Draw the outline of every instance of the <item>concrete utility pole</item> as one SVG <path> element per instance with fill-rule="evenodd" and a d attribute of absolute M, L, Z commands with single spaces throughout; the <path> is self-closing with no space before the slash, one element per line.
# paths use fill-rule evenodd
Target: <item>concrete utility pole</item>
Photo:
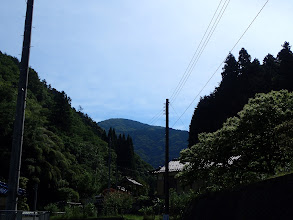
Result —
<path fill-rule="evenodd" d="M 17 210 L 17 195 L 19 187 L 19 182 L 21 162 L 22 149 L 24 128 L 25 112 L 27 91 L 28 78 L 29 64 L 30 46 L 31 42 L 31 32 L 32 26 L 33 10 L 34 0 L 27 0 L 27 6 L 25 23 L 23 44 L 21 61 L 20 66 L 20 75 L 18 89 L 18 93 L 16 110 L 16 114 L 14 124 L 13 138 L 11 155 L 8 186 L 8 196 L 6 204 L 6 210 Z"/>
<path fill-rule="evenodd" d="M 165 187 L 165 214 L 163 218 L 164 220 L 168 220 L 169 218 L 169 101 L 170 100 L 166 99 L 166 123 L 165 146 L 165 175 L 164 179 Z"/>

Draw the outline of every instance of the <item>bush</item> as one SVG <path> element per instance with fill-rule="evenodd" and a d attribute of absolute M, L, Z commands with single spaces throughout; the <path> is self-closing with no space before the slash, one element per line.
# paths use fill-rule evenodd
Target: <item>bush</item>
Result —
<path fill-rule="evenodd" d="M 58 188 L 59 199 L 65 201 L 75 201 L 75 202 L 79 201 L 79 193 L 74 190 L 71 188 L 64 187 L 59 189 Z"/>
<path fill-rule="evenodd" d="M 29 205 L 27 203 L 27 198 L 25 197 L 20 197 L 18 203 L 18 208 L 19 210 L 28 211 L 29 209 Z"/>
<path fill-rule="evenodd" d="M 51 203 L 44 207 L 45 210 L 51 212 L 49 213 L 59 212 L 60 210 L 58 208 L 56 204 Z"/>
<path fill-rule="evenodd" d="M 164 210 L 164 201 L 163 199 L 155 198 L 153 201 L 153 209 L 155 214 L 160 215 L 161 215 Z"/>
<path fill-rule="evenodd" d="M 145 216 L 148 215 L 153 215 L 154 213 L 153 207 L 151 206 L 149 207 L 144 207 L 139 210 L 140 213 Z"/>
<path fill-rule="evenodd" d="M 191 191 L 187 193 L 177 194 L 175 190 L 174 189 L 170 189 L 170 214 L 174 220 L 177 219 L 182 219 L 185 210 L 188 206 L 191 201 L 193 197 L 193 192 Z"/>
<path fill-rule="evenodd" d="M 96 208 L 93 203 L 89 203 L 85 205 L 84 208 L 84 217 L 95 217 L 97 216 L 97 212 Z"/>
<path fill-rule="evenodd" d="M 83 218 L 83 212 L 82 207 L 75 207 L 77 206 L 73 207 L 75 206 L 71 207 L 67 206 L 66 208 L 65 206 L 65 210 L 64 219 L 78 219 Z"/>
<path fill-rule="evenodd" d="M 111 192 L 107 194 L 104 198 L 103 206 L 104 214 L 108 215 L 112 215 L 128 213 L 130 209 L 131 209 L 134 202 L 134 198 L 131 195 L 124 193 L 116 191 L 115 192 Z"/>

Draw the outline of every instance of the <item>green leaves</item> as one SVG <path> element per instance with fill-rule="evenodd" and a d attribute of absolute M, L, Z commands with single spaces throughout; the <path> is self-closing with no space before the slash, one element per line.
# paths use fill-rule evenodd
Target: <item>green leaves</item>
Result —
<path fill-rule="evenodd" d="M 107 174 L 107 163 L 105 159 L 107 143 L 101 139 L 102 131 L 91 118 L 81 113 L 75 111 L 71 106 L 71 100 L 65 92 L 60 92 L 53 88 L 44 81 L 41 82 L 36 71 L 30 68 L 24 136 L 22 160 L 21 175 L 28 179 L 27 185 L 29 204 L 32 204 L 34 194 L 33 189 L 35 183 L 39 184 L 39 201 L 40 206 L 53 202 L 59 201 L 63 199 L 70 200 L 76 200 L 90 197 L 100 191 L 107 181 L 105 177 Z M 8 179 L 9 162 L 12 139 L 13 122 L 15 111 L 19 71 L 18 67 L 19 63 L 17 59 L 6 55 L 0 52 L 0 159 L 0 175 L 1 179 Z"/>
<path fill-rule="evenodd" d="M 134 202 L 134 198 L 130 195 L 129 194 L 117 191 L 113 191 L 115 192 L 108 192 L 104 198 L 103 207 L 105 214 L 109 214 L 107 215 L 122 213 L 122 211 L 127 212 L 127 210 L 131 209 L 132 205 Z"/>
<path fill-rule="evenodd" d="M 291 167 L 293 150 L 292 146 L 293 142 L 292 128 L 293 114 L 293 93 L 283 90 L 278 92 L 274 91 L 267 94 L 257 94 L 254 99 L 250 99 L 248 104 L 244 106 L 243 110 L 238 113 L 238 117 L 228 118 L 222 128 L 212 133 L 203 133 L 199 135 L 199 142 L 188 149 L 181 152 L 181 161 L 190 163 L 181 176 L 191 182 L 195 180 L 188 178 L 202 179 L 207 182 L 207 187 L 218 188 L 232 187 L 239 184 L 258 180 L 276 174 L 282 170 L 287 172 L 289 167 Z"/>
<path fill-rule="evenodd" d="M 194 111 L 190 126 L 189 139 L 189 147 L 190 147 L 198 142 L 198 134 L 205 132 L 213 132 L 221 128 L 224 122 L 230 117 L 236 116 L 239 111 L 241 111 L 250 98 L 254 97 L 258 93 L 267 93 L 273 90 L 287 89 L 289 91 L 293 91 L 293 55 L 289 43 L 285 42 L 282 49 L 278 54 L 276 58 L 269 54 L 264 58 L 262 65 L 256 58 L 251 63 L 251 57 L 243 47 L 239 53 L 238 62 L 233 55 L 229 54 L 226 59 L 222 74 L 222 80 L 219 85 L 211 94 L 206 96 L 201 99 Z"/>

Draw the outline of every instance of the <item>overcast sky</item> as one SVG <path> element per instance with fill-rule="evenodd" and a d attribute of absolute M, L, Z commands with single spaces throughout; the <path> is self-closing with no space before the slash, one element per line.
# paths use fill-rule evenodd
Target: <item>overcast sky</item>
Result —
<path fill-rule="evenodd" d="M 234 0 L 228 1 L 210 0 L 120 0 L 35 0 L 32 36 L 32 44 L 30 60 L 30 66 L 38 72 L 41 79 L 45 79 L 48 84 L 60 91 L 65 91 L 72 100 L 72 106 L 78 109 L 80 105 L 84 111 L 97 122 L 111 118 L 124 118 L 164 126 L 166 117 L 161 113 L 166 99 L 171 97 L 194 54 L 218 6 L 222 8 L 227 7 L 215 30 L 183 88 L 176 99 L 170 105 L 170 125 L 177 129 L 188 130 L 191 118 L 199 99 L 195 97 L 214 73 L 215 75 L 199 96 L 207 95 L 217 86 L 221 79 L 221 68 L 215 73 L 221 63 L 263 6 L 268 0 Z M 232 52 L 236 58 L 240 49 L 244 47 L 253 59 L 257 58 L 262 62 L 263 58 L 269 53 L 275 56 L 281 49 L 281 45 L 286 41 L 293 43 L 293 0 L 270 0 Z M 26 0 L 7 0 L 1 2 L 0 13 L 0 50 L 4 53 L 20 58 L 26 6 Z M 158 120 L 151 120 L 158 114 Z"/>

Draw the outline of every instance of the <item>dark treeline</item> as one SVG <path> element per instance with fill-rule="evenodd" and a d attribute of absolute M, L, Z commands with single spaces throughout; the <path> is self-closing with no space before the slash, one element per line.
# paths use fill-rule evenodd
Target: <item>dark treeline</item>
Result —
<path fill-rule="evenodd" d="M 110 119 L 98 123 L 98 125 L 108 131 L 111 127 L 114 128 L 117 135 L 121 134 L 121 135 L 125 134 L 125 136 L 130 135 L 133 139 L 133 144 L 135 152 L 145 161 L 154 167 L 157 168 L 164 165 L 165 153 L 165 128 L 158 126 L 152 126 L 135 121 L 127 119 Z M 179 154 L 181 150 L 187 147 L 188 143 L 188 132 L 174 129 L 169 129 L 170 147 L 170 159 L 178 158 Z"/>
<path fill-rule="evenodd" d="M 230 53 L 226 59 L 222 74 L 222 80 L 219 85 L 211 94 L 201 98 L 200 101 L 195 109 L 190 125 L 189 140 L 189 147 L 190 147 L 198 142 L 198 134 L 205 132 L 213 132 L 222 127 L 227 118 L 234 116 L 242 109 L 244 105 L 248 103 L 249 98 L 253 98 L 256 93 L 266 93 L 273 90 L 277 91 L 283 89 L 290 91 L 293 91 L 293 55 L 289 43 L 285 42 L 282 46 L 283 47 L 276 57 L 270 54 L 265 57 L 262 64 L 256 58 L 251 62 L 251 57 L 243 47 L 239 53 L 238 60 Z"/>
<path fill-rule="evenodd" d="M 129 135 L 125 136 L 125 134 L 116 134 L 116 133 L 115 129 L 111 128 L 110 128 L 108 132 L 107 140 L 109 144 L 111 149 L 115 151 L 116 155 L 115 174 L 116 176 L 116 171 L 118 175 L 119 175 L 132 177 L 138 179 L 143 182 L 149 179 L 151 179 L 149 175 L 149 171 L 153 170 L 152 166 L 144 162 L 140 159 L 137 159 L 140 157 L 134 152 L 134 148 L 132 139 Z"/>
<path fill-rule="evenodd" d="M 140 159 L 134 152 L 131 137 L 117 136 L 111 131 L 107 134 L 86 114 L 71 107 L 71 100 L 64 91 L 60 92 L 48 85 L 45 80 L 41 81 L 36 71 L 30 68 L 27 102 L 21 172 L 21 187 L 26 188 L 28 193 L 28 205 L 32 207 L 35 184 L 38 184 L 38 207 L 42 208 L 49 203 L 60 201 L 78 201 L 95 196 L 108 186 L 108 149 L 109 135 L 113 136 L 111 155 L 111 181 L 113 185 L 126 174 L 136 178 L 145 183 L 150 178 L 147 171 L 152 168 Z M 7 182 L 12 141 L 13 125 L 15 113 L 19 72 L 19 61 L 15 58 L 0 52 L 0 181 Z M 137 172 L 127 172 L 124 170 L 132 170 L 136 168 Z M 25 209 L 29 207 L 19 207 Z"/>

